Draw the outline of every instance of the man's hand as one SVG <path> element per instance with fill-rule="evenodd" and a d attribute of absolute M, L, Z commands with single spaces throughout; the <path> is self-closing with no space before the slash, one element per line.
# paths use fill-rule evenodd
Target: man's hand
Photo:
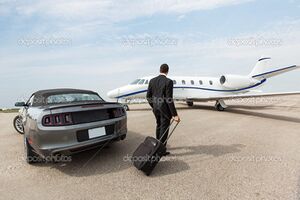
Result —
<path fill-rule="evenodd" d="M 181 121 L 179 116 L 174 116 L 173 119 L 175 121 L 178 123 Z"/>

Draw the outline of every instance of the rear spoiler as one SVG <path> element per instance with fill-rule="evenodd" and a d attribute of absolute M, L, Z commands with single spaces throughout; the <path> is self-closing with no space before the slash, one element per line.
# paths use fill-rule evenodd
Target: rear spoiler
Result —
<path fill-rule="evenodd" d="M 120 105 L 120 103 L 112 102 L 91 102 L 85 103 L 80 102 L 80 103 L 65 104 L 61 104 L 49 105 L 44 106 L 45 108 L 45 110 L 50 110 L 66 108 L 77 106 L 80 106 L 88 108 L 89 107 L 100 107 L 106 105 Z"/>

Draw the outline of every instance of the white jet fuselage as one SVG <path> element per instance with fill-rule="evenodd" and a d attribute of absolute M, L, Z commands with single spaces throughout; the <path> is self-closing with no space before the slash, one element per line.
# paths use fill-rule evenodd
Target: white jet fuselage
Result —
<path fill-rule="evenodd" d="M 234 81 L 229 81 L 233 84 L 224 84 L 221 83 L 220 78 L 210 77 L 199 77 L 177 76 L 171 76 L 167 78 L 173 79 L 173 95 L 174 99 L 181 100 L 200 98 L 215 97 L 236 94 L 243 94 L 248 92 L 259 87 L 266 81 L 265 79 L 259 80 L 253 79 L 245 76 L 244 79 L 247 81 L 240 80 L 235 78 Z M 132 100 L 130 99 L 139 99 L 146 98 L 146 95 L 149 82 L 153 77 L 145 77 L 138 79 L 132 84 L 127 85 L 116 89 L 109 92 L 108 95 L 111 98 Z"/>
<path fill-rule="evenodd" d="M 186 101 L 192 107 L 193 102 L 216 101 L 216 108 L 222 112 L 226 106 L 224 100 L 258 97 L 283 96 L 299 94 L 300 92 L 291 92 L 269 93 L 263 93 L 257 89 L 263 85 L 270 78 L 300 68 L 300 65 L 293 65 L 286 67 L 277 68 L 271 65 L 270 62 L 271 58 L 266 57 L 259 59 L 249 75 L 235 75 L 229 74 L 218 77 L 203 77 L 181 76 L 168 76 L 173 82 L 173 99 Z M 114 99 L 126 99 L 124 100 L 142 99 L 146 98 L 147 89 L 150 81 L 154 76 L 149 77 L 144 77 L 136 80 L 130 84 L 113 90 L 107 93 L 107 97 Z"/>

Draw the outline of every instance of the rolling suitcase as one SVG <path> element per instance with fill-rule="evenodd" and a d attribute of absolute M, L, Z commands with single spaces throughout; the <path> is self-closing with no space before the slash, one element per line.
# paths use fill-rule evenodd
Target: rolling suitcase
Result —
<path fill-rule="evenodd" d="M 142 171 L 148 176 L 149 176 L 157 164 L 160 160 L 166 150 L 165 144 L 171 136 L 176 128 L 179 122 L 178 121 L 170 133 L 167 139 L 164 143 L 160 142 L 163 137 L 167 132 L 168 131 L 165 132 L 162 137 L 158 140 L 155 138 L 151 137 L 147 137 L 142 144 L 141 143 L 133 154 L 132 159 L 134 165 L 137 169 Z M 170 128 L 174 121 L 173 119 L 171 123 L 167 130 Z"/>

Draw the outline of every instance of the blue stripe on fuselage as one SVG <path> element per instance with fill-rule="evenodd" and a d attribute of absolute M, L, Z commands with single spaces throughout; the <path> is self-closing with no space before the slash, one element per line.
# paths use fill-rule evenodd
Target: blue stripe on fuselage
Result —
<path fill-rule="evenodd" d="M 250 89 L 258 86 L 264 83 L 265 81 L 266 83 L 266 79 L 263 79 L 262 81 L 256 84 L 255 85 L 240 89 L 232 90 L 227 90 L 213 89 L 197 87 L 181 86 L 174 86 L 174 89 L 196 89 L 209 91 L 222 92 L 237 92 Z M 115 98 L 122 98 L 126 97 L 131 96 L 142 93 L 147 92 L 147 88 L 146 90 L 143 90 L 122 95 Z"/>

